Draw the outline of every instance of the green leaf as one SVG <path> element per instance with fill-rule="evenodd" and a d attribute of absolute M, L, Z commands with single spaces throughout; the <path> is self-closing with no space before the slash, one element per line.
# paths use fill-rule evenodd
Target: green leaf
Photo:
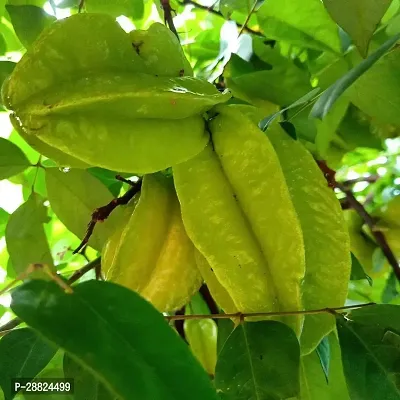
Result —
<path fill-rule="evenodd" d="M 233 53 L 229 66 L 231 69 L 231 79 L 232 83 L 249 96 L 264 99 L 281 106 L 286 106 L 294 102 L 312 90 L 307 72 L 297 67 L 292 61 L 285 58 L 279 54 L 279 50 L 270 48 L 257 40 L 253 41 L 254 50 L 264 63 L 269 64 L 270 68 L 263 70 L 256 70 L 249 64 L 250 72 L 244 73 L 237 69 L 237 63 L 246 63 Z"/>
<path fill-rule="evenodd" d="M 338 99 L 344 92 L 376 63 L 400 38 L 400 34 L 399 34 L 389 39 L 373 53 L 336 82 L 324 92 L 314 105 L 311 111 L 311 115 L 316 118 L 323 119 L 328 113 Z M 354 100 L 354 93 L 350 99 L 357 105 L 357 104 Z M 375 107 L 376 103 L 374 103 Z"/>
<path fill-rule="evenodd" d="M 221 319 L 218 319 L 217 322 L 218 329 L 217 344 L 217 353 L 218 355 L 221 351 L 225 343 L 229 336 L 233 331 L 235 327 L 234 323 L 231 319 L 225 318 Z"/>
<path fill-rule="evenodd" d="M 55 378 L 65 378 L 63 370 L 63 364 L 64 352 L 59 349 L 55 355 L 49 363 L 36 377 L 33 382 L 37 381 L 38 379 Z M 55 393 L 55 394 L 46 394 L 46 400 L 75 400 L 74 395 L 70 394 Z M 24 398 L 26 400 L 43 400 L 43 393 L 36 392 L 38 393 L 30 393 L 29 396 Z M 108 398 L 103 400 L 109 400 Z"/>
<path fill-rule="evenodd" d="M 262 120 L 259 123 L 259 128 L 264 131 L 265 131 L 272 122 L 278 117 L 287 111 L 306 104 L 315 98 L 319 91 L 320 91 L 319 88 L 315 88 L 290 105 L 275 113 L 266 117 Z"/>
<path fill-rule="evenodd" d="M 400 79 L 397 73 L 400 67 L 400 49 L 395 48 L 382 58 L 371 68 L 366 73 L 360 77 L 350 89 L 349 94 L 351 101 L 364 112 L 378 121 L 396 125 L 400 125 L 400 113 L 398 112 L 400 105 L 400 93 L 396 89 L 400 84 Z M 400 34 L 394 37 L 400 38 Z"/>
<path fill-rule="evenodd" d="M 9 61 L 0 61 L 0 88 L 3 84 L 3 83 L 8 76 L 10 75 L 14 68 L 16 64 L 16 63 Z M 2 107 L 0 107 L 0 109 L 5 109 Z"/>
<path fill-rule="evenodd" d="M 26 271 L 27 267 L 33 263 L 42 264 L 46 264 L 50 267 L 53 266 L 53 262 L 43 225 L 44 223 L 48 222 L 47 211 L 40 196 L 33 193 L 28 200 L 19 207 L 9 218 L 5 235 L 7 247 L 14 270 L 18 274 Z"/>
<path fill-rule="evenodd" d="M 25 283 L 13 291 L 11 307 L 14 313 L 50 340 L 64 349 L 77 361 L 91 370 L 94 375 L 122 400 L 140 399 L 145 400 L 161 399 L 166 400 L 187 400 L 189 392 L 192 400 L 216 400 L 217 398 L 207 375 L 191 354 L 187 346 L 169 326 L 162 315 L 149 303 L 133 292 L 121 286 L 106 282 L 88 281 L 74 287 L 74 294 L 65 294 L 55 283 L 36 280 Z"/>
<path fill-rule="evenodd" d="M 341 49 L 337 26 L 332 20 L 320 0 L 268 0 L 262 5 L 257 13 L 259 23 L 266 37 L 291 43 L 300 47 L 307 47 L 318 50 L 329 50 L 339 53 Z"/>
<path fill-rule="evenodd" d="M 389 276 L 386 282 L 386 284 L 382 293 L 382 302 L 384 303 L 388 303 L 392 301 L 398 297 L 400 293 L 398 287 L 398 281 L 396 276 L 394 272 L 392 271 Z"/>
<path fill-rule="evenodd" d="M 351 254 L 352 266 L 350 280 L 360 280 L 367 279 L 370 285 L 371 287 L 372 285 L 372 280 L 365 272 L 361 264 L 357 258 L 352 252 Z"/>
<path fill-rule="evenodd" d="M 87 12 L 94 13 L 104 13 L 109 14 L 114 17 L 119 17 L 117 16 L 124 15 L 130 17 L 134 19 L 139 19 L 143 18 L 144 12 L 144 4 L 143 0 L 114 0 L 111 2 L 108 0 L 86 0 L 84 4 Z"/>
<path fill-rule="evenodd" d="M 347 317 L 337 316 L 337 325 L 343 361 L 345 375 L 351 398 L 367 400 L 400 400 L 400 384 L 398 378 L 400 371 L 400 365 L 398 361 L 400 357 L 400 336 L 400 306 L 388 305 L 376 305 L 352 311 Z"/>
<path fill-rule="evenodd" d="M 118 196 L 122 187 L 122 181 L 117 180 L 116 178 L 117 172 L 108 170 L 102 168 L 94 167 L 87 169 L 89 173 L 94 176 L 102 182 L 108 189 L 112 194 L 115 198 L 116 197 Z"/>
<path fill-rule="evenodd" d="M 391 4 L 392 0 L 364 0 L 361 2 L 357 0 L 322 0 L 325 6 L 331 16 L 351 37 L 363 57 L 367 56 L 369 44 L 373 34 L 380 21 Z"/>
<path fill-rule="evenodd" d="M 63 365 L 65 378 L 70 378 L 74 380 L 74 400 L 117 400 L 117 398 L 112 394 L 109 391 L 104 385 L 104 384 L 97 380 L 95 376 L 87 369 L 77 362 L 67 354 L 65 353 Z"/>
<path fill-rule="evenodd" d="M 308 355 L 301 357 L 300 381 L 301 385 L 301 400 L 350 400 L 343 372 L 341 357 L 341 353 L 338 340 L 333 332 L 327 337 L 330 349 L 330 366 L 327 378 L 321 366 L 320 360 L 316 350 Z"/>
<path fill-rule="evenodd" d="M 105 185 L 87 171 L 83 170 L 73 169 L 68 172 L 63 172 L 54 168 L 46 170 L 46 183 L 49 201 L 54 212 L 63 224 L 80 239 L 82 240 L 86 232 L 87 226 L 91 219 L 92 213 L 98 208 L 106 205 L 114 199 L 112 195 Z M 89 241 L 89 245 L 97 250 L 101 250 L 104 243 L 115 227 L 116 220 L 120 209 L 116 209 L 104 223 L 98 223 Z"/>
<path fill-rule="evenodd" d="M 22 152 L 20 148 L 8 140 L 0 137 L 0 180 L 5 179 L 20 173 L 26 169 L 30 164 L 24 153 Z"/>
<path fill-rule="evenodd" d="M 57 19 L 56 18 L 46 13 L 42 8 L 31 5 L 23 5 L 19 6 L 13 5 L 6 5 L 6 9 L 9 14 L 15 31 L 22 44 L 27 48 L 33 43 L 42 31 L 44 29 Z"/>
<path fill-rule="evenodd" d="M 48 364 L 55 354 L 57 349 L 45 341 L 29 328 L 22 328 L 9 333 L 0 340 L 0 386 L 2 387 L 6 400 L 12 399 L 14 397 L 11 393 L 11 378 L 33 378 Z"/>
<path fill-rule="evenodd" d="M 316 347 L 316 352 L 320 360 L 321 366 L 323 370 L 327 380 L 328 382 L 329 378 L 330 356 L 330 348 L 328 336 L 325 336 L 319 344 L 317 348 Z"/>
<path fill-rule="evenodd" d="M 300 350 L 298 341 L 294 332 L 285 324 L 275 321 L 260 321 L 262 322 L 241 323 L 228 338 L 219 355 L 216 368 L 215 383 L 218 392 L 222 393 L 224 399 L 241 400 L 253 399 L 264 400 L 284 399 L 299 396 L 299 376 Z"/>
<path fill-rule="evenodd" d="M 7 223 L 9 218 L 9 214 L 2 208 L 0 206 L 0 238 L 4 236 Z"/>

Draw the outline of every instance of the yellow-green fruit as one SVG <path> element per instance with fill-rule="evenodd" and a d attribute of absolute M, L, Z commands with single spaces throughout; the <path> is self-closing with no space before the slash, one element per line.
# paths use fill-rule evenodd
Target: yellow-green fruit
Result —
<path fill-rule="evenodd" d="M 156 307 L 161 312 L 173 311 L 180 308 L 188 302 L 190 298 L 200 287 L 202 280 L 196 265 L 195 255 L 195 248 L 187 236 L 182 222 L 179 203 L 176 196 L 171 179 L 159 174 L 153 174 L 144 176 L 140 197 L 132 214 L 127 217 L 123 224 L 117 228 L 104 247 L 102 257 L 102 266 L 106 279 L 127 287 L 139 293 Z"/>
<path fill-rule="evenodd" d="M 367 274 L 372 277 L 376 277 L 376 273 L 374 273 L 373 268 L 373 254 L 378 245 L 373 241 L 363 232 L 362 227 L 364 223 L 363 219 L 359 215 L 355 210 L 345 210 L 344 214 L 350 238 L 351 251 L 360 263 Z"/>
<path fill-rule="evenodd" d="M 216 323 L 211 319 L 204 319 L 200 320 L 184 320 L 184 328 L 185 336 L 193 353 L 200 362 L 209 375 L 214 375 L 217 358 L 217 339 L 218 329 Z"/>
<path fill-rule="evenodd" d="M 218 280 L 215 274 L 213 269 L 202 254 L 196 249 L 195 256 L 198 268 L 213 298 L 221 309 L 226 313 L 236 313 L 238 310 L 234 303 L 234 302 L 228 291 L 225 288 Z"/>
<path fill-rule="evenodd" d="M 183 219 L 188 235 L 208 263 L 220 285 L 209 289 L 215 294 L 220 293 L 216 300 L 223 308 L 232 307 L 229 299 L 240 312 L 265 312 L 301 310 L 301 284 L 305 273 L 304 246 L 300 225 L 276 154 L 268 138 L 243 114 L 229 106 L 218 108 L 219 115 L 209 123 L 214 147 L 208 145 L 205 150 L 186 162 L 173 167 L 175 185 L 181 205 Z M 303 315 L 281 317 L 300 335 L 302 327 Z M 204 278 L 208 284 L 209 275 L 203 274 Z"/>
<path fill-rule="evenodd" d="M 302 287 L 302 299 L 305 310 L 310 310 L 328 307 L 334 308 L 343 306 L 346 300 L 351 269 L 350 242 L 340 204 L 311 154 L 299 141 L 293 139 L 277 124 L 272 124 L 266 131 L 278 155 L 296 212 L 300 221 L 305 248 L 306 271 Z M 302 354 L 307 354 L 314 350 L 325 335 L 329 333 L 336 325 L 335 318 L 327 314 L 306 315 L 304 326 L 300 339 Z"/>
<path fill-rule="evenodd" d="M 129 33 L 134 48 L 139 56 L 144 62 L 147 69 L 147 73 L 162 76 L 174 76 L 193 75 L 193 71 L 188 61 L 176 36 L 164 25 L 160 23 L 155 23 L 150 26 L 148 30 L 134 30 Z"/>
<path fill-rule="evenodd" d="M 60 167 L 73 168 L 79 168 L 86 169 L 92 166 L 76 158 L 53 147 L 42 141 L 37 137 L 32 135 L 28 135 L 23 129 L 17 131 L 23 139 L 34 149 L 46 157 L 56 162 Z M 15 118 L 10 118 L 12 122 Z"/>

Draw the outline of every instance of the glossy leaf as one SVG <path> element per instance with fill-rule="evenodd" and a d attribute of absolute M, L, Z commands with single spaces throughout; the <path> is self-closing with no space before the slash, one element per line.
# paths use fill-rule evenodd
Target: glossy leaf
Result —
<path fill-rule="evenodd" d="M 92 214 L 97 208 L 106 205 L 113 200 L 113 196 L 104 184 L 88 172 L 84 170 L 72 170 L 68 172 L 63 172 L 53 168 L 46 171 L 46 183 L 49 201 L 54 212 L 63 224 L 80 239 L 83 239 Z M 103 223 L 98 223 L 90 239 L 89 245 L 100 251 L 103 244 L 114 228 L 114 220 L 119 212 L 117 208 L 112 214 L 112 216 Z"/>
<path fill-rule="evenodd" d="M 337 325 L 343 361 L 344 370 L 351 398 L 370 400 L 395 400 L 400 399 L 400 385 L 398 379 L 400 372 L 399 360 L 400 356 L 400 306 L 388 305 L 377 305 L 353 311 L 346 317 L 337 316 Z"/>
<path fill-rule="evenodd" d="M 314 105 L 311 111 L 311 115 L 316 118 L 323 119 L 328 113 L 337 100 L 344 92 L 376 63 L 400 38 L 400 34 L 398 34 L 388 40 L 371 55 L 356 66 L 345 75 L 343 76 L 324 92 Z"/>
<path fill-rule="evenodd" d="M 7 247 L 14 270 L 18 274 L 26 271 L 27 267 L 32 263 L 39 264 L 46 264 L 53 267 L 53 261 L 43 224 L 48 222 L 47 209 L 43 204 L 43 200 L 37 194 L 32 193 L 28 200 L 19 207 L 9 218 L 5 235 Z M 39 273 L 36 275 L 40 276 L 43 274 Z"/>
<path fill-rule="evenodd" d="M 27 283 L 15 289 L 12 295 L 11 309 L 29 325 L 33 327 L 50 340 L 64 349 L 77 361 L 91 370 L 97 379 L 101 381 L 122 400 L 140 399 L 187 400 L 187 393 L 193 400 L 216 400 L 217 398 L 207 375 L 191 354 L 188 348 L 168 325 L 161 314 L 137 294 L 123 287 L 106 282 L 90 281 L 75 286 L 73 294 L 65 294 L 55 283 L 35 280 Z"/>
<path fill-rule="evenodd" d="M 13 143 L 6 139 L 0 137 L 0 180 L 5 179 L 18 174 L 26 169 L 30 165 L 29 161 L 25 155 L 20 148 Z"/>
<path fill-rule="evenodd" d="M 367 56 L 369 44 L 373 34 L 380 21 L 391 4 L 392 0 L 364 0 L 361 2 L 357 0 L 322 0 L 325 6 L 331 16 L 351 37 L 363 57 Z"/>
<path fill-rule="evenodd" d="M 318 50 L 330 50 L 339 53 L 341 48 L 339 39 L 337 26 L 331 19 L 320 0 L 268 0 L 262 6 L 257 13 L 258 21 L 264 32 L 265 36 L 273 39 L 285 41 L 301 47 L 307 47 Z"/>
<path fill-rule="evenodd" d="M 17 35 L 22 44 L 27 48 L 33 43 L 42 31 L 44 29 L 57 19 L 56 18 L 46 13 L 42 8 L 32 5 L 6 5 L 6 9 L 10 15 L 12 24 Z"/>
<path fill-rule="evenodd" d="M 11 378 L 34 378 L 50 361 L 56 353 L 57 348 L 50 344 L 42 338 L 37 335 L 34 331 L 28 328 L 22 328 L 9 333 L 0 340 L 0 385 L 2 388 L 5 396 L 5 400 L 9 400 L 14 397 L 11 392 Z"/>
<path fill-rule="evenodd" d="M 215 380 L 215 386 L 224 399 L 241 400 L 253 399 L 266 400 L 284 399 L 299 396 L 299 377 L 300 349 L 295 333 L 288 326 L 276 321 L 260 321 L 262 322 L 241 323 L 228 338 L 218 357 Z"/>
<path fill-rule="evenodd" d="M 117 400 L 117 398 L 105 387 L 103 383 L 96 379 L 96 377 L 87 369 L 77 362 L 67 354 L 64 355 L 63 366 L 64 374 L 65 378 L 69 378 L 74 380 L 74 400 Z"/>

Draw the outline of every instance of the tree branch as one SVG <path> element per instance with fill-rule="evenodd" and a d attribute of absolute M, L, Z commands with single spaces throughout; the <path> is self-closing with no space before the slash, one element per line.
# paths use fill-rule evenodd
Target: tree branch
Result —
<path fill-rule="evenodd" d="M 132 186 L 123 196 L 113 199 L 110 203 L 95 210 L 92 214 L 91 220 L 87 227 L 86 233 L 82 241 L 78 247 L 73 251 L 73 254 L 79 253 L 81 251 L 85 248 L 93 232 L 97 222 L 101 222 L 108 218 L 115 208 L 121 205 L 125 205 L 140 191 L 142 182 L 140 178 L 137 182 L 132 182 L 128 181 Z M 122 178 L 117 175 L 117 179 L 127 181 Z"/>
<path fill-rule="evenodd" d="M 336 187 L 346 194 L 347 200 L 351 206 L 362 218 L 369 228 L 376 241 L 378 245 L 381 249 L 388 261 L 391 266 L 396 277 L 400 282 L 400 266 L 383 233 L 374 229 L 375 225 L 375 221 L 372 216 L 368 213 L 364 207 L 355 197 L 351 190 L 343 184 L 336 182 Z"/>
<path fill-rule="evenodd" d="M 172 9 L 170 4 L 170 0 L 160 0 L 161 6 L 164 12 L 164 22 L 175 35 L 178 39 L 179 41 L 179 36 L 177 32 L 176 28 L 174 24 L 172 14 L 172 13 L 176 11 Z"/>
<path fill-rule="evenodd" d="M 346 306 L 334 308 L 326 308 L 311 310 L 294 311 L 280 312 L 269 312 L 249 313 L 245 313 L 217 314 L 204 314 L 180 315 L 164 316 L 169 321 L 183 320 L 204 319 L 237 319 L 242 321 L 246 318 L 253 317 L 271 317 L 293 315 L 311 315 L 327 313 L 333 314 L 337 314 L 342 311 L 357 309 L 374 305 L 377 303 L 366 303 L 350 306 Z"/>
<path fill-rule="evenodd" d="M 358 213 L 370 230 L 376 242 L 381 249 L 393 270 L 396 277 L 400 282 L 400 266 L 383 233 L 374 229 L 375 225 L 375 221 L 362 204 L 355 197 L 351 189 L 344 184 L 336 181 L 335 176 L 335 172 L 328 167 L 325 161 L 317 161 L 318 164 L 328 182 L 328 185 L 333 188 L 337 188 L 343 192 L 346 196 L 347 205 Z"/>
<path fill-rule="evenodd" d="M 220 12 L 215 10 L 211 7 L 204 6 L 195 2 L 196 1 L 190 0 L 183 0 L 182 5 L 192 5 L 196 8 L 204 10 L 210 13 L 222 17 L 220 18 L 224 18 L 224 16 Z M 259 31 L 256 31 L 248 27 L 244 24 L 239 24 L 241 23 L 236 22 L 237 27 L 242 30 L 257 36 L 264 37 L 263 33 Z"/>

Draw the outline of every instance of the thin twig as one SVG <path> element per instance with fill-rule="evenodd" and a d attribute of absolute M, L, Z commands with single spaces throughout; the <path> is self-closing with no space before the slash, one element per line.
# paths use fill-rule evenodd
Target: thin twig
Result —
<path fill-rule="evenodd" d="M 347 180 L 342 182 L 342 184 L 346 186 L 353 185 L 357 183 L 362 182 L 375 183 L 380 177 L 380 176 L 376 174 L 377 175 L 372 175 L 365 177 L 362 176 L 357 178 Z"/>
<path fill-rule="evenodd" d="M 122 196 L 114 199 L 108 204 L 97 209 L 92 213 L 91 221 L 89 223 L 87 227 L 86 233 L 82 241 L 78 247 L 73 251 L 73 254 L 79 253 L 83 249 L 85 248 L 93 232 L 97 222 L 101 222 L 108 218 L 115 208 L 121 205 L 125 205 L 140 191 L 141 185 L 141 178 L 137 182 L 133 183 L 131 188 Z"/>
<path fill-rule="evenodd" d="M 395 275 L 400 282 L 400 266 L 384 235 L 381 231 L 375 230 L 375 221 L 365 208 L 356 198 L 350 188 L 342 183 L 336 181 L 335 176 L 335 171 L 334 171 L 328 167 L 325 161 L 317 161 L 318 164 L 324 175 L 327 180 L 329 186 L 333 188 L 337 188 L 345 194 L 349 206 L 357 212 L 370 229 L 371 233 L 374 237 L 376 242 L 381 249 L 392 268 Z"/>
<path fill-rule="evenodd" d="M 238 37 L 239 36 L 240 36 L 247 27 L 247 25 L 258 3 L 258 0 L 255 0 L 253 5 L 248 14 L 243 24 L 240 29 Z"/>
<path fill-rule="evenodd" d="M 204 10 L 219 17 L 224 18 L 224 17 L 221 12 L 217 11 L 213 9 L 214 4 L 210 7 L 209 7 L 199 4 L 192 0 L 182 0 L 184 1 L 179 4 L 186 5 L 192 5 L 196 8 Z M 242 29 L 247 32 L 257 36 L 264 37 L 263 33 L 259 31 L 254 30 L 237 22 L 236 21 L 236 25 L 241 29 Z"/>
<path fill-rule="evenodd" d="M 161 6 L 164 12 L 164 22 L 175 35 L 178 39 L 179 41 L 179 36 L 176 29 L 175 25 L 174 25 L 172 13 L 176 11 L 172 9 L 170 4 L 170 0 L 160 0 Z"/>
<path fill-rule="evenodd" d="M 376 303 L 365 303 L 356 305 L 339 307 L 335 308 L 326 308 L 311 310 L 292 311 L 282 312 L 269 312 L 249 313 L 245 313 L 217 314 L 208 314 L 177 315 L 167 316 L 164 317 L 169 321 L 199 319 L 235 319 L 244 320 L 245 318 L 264 317 L 271 317 L 293 315 L 308 315 L 315 314 L 332 313 L 336 314 L 341 311 L 363 308 L 369 306 L 376 305 Z"/>
<path fill-rule="evenodd" d="M 74 283 L 78 280 L 84 275 L 91 270 L 98 268 L 101 264 L 101 258 L 99 257 L 92 261 L 81 268 L 74 273 L 66 282 L 67 285 L 70 285 Z M 21 324 L 23 321 L 17 317 L 11 320 L 2 326 L 0 328 L 0 337 L 3 336 Z"/>
<path fill-rule="evenodd" d="M 376 241 L 378 245 L 381 249 L 388 261 L 392 268 L 394 273 L 400 282 L 400 266 L 383 233 L 383 232 L 374 229 L 375 225 L 375 221 L 372 216 L 368 213 L 364 207 L 355 197 L 351 190 L 346 186 L 340 183 L 336 182 L 336 187 L 346 194 L 348 202 L 351 206 L 362 218 L 369 228 Z"/>

